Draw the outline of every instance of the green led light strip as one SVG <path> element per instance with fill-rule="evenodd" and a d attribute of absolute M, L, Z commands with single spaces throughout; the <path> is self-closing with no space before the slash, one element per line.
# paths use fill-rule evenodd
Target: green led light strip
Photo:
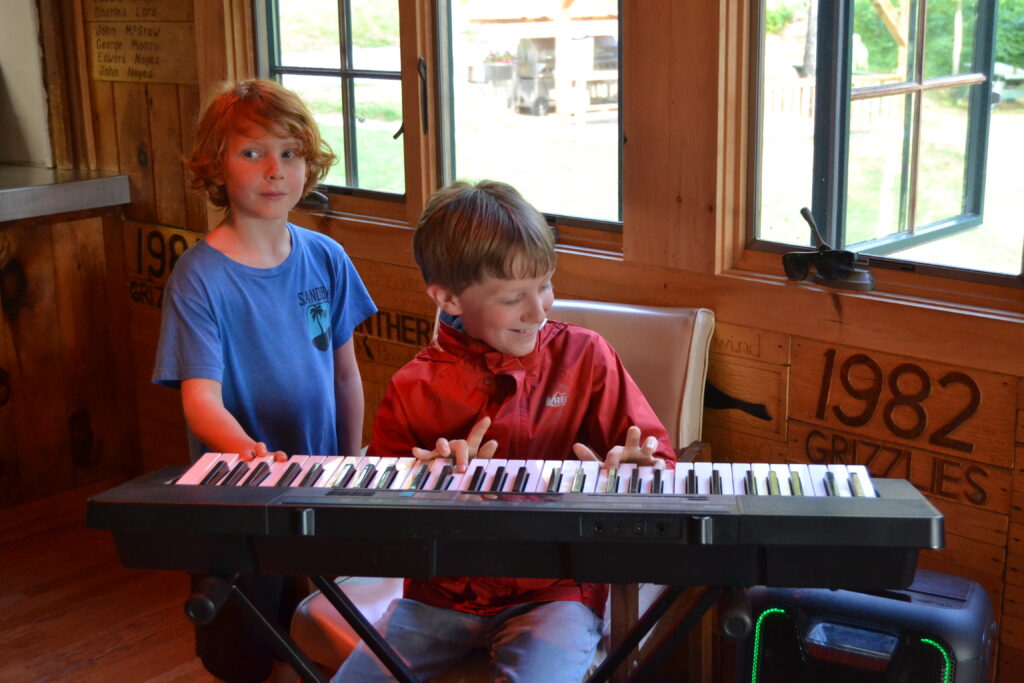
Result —
<path fill-rule="evenodd" d="M 772 615 L 787 615 L 787 610 L 780 608 L 768 608 L 758 618 L 755 626 L 755 630 L 751 674 L 751 683 L 756 683 L 758 678 L 760 659 L 760 653 L 762 645 L 762 624 L 765 618 Z"/>
<path fill-rule="evenodd" d="M 920 642 L 935 647 L 941 654 L 945 662 L 944 670 L 942 678 L 943 683 L 952 683 L 952 663 L 951 658 L 947 650 L 939 643 L 931 639 L 921 637 Z"/>

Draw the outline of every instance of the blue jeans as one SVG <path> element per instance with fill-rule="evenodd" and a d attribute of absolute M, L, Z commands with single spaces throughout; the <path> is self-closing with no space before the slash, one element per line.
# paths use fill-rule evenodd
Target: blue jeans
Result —
<path fill-rule="evenodd" d="M 475 647 L 488 650 L 491 665 L 490 681 L 517 683 L 579 683 L 589 670 L 601 635 L 601 619 L 589 608 L 579 602 L 561 601 L 517 605 L 492 616 L 484 617 L 399 598 L 393 601 L 375 627 L 402 658 L 417 677 L 426 680 L 444 671 Z M 332 683 L 358 683 L 395 680 L 364 643 L 360 643 L 332 679 Z"/>

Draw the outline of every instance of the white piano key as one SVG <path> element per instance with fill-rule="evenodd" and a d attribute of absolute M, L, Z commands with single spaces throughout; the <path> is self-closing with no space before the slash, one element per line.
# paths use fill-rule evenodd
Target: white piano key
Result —
<path fill-rule="evenodd" d="M 630 484 L 634 472 L 637 471 L 637 464 L 632 462 L 628 463 L 620 463 L 617 469 L 618 482 L 617 493 L 628 493 L 630 490 Z"/>
<path fill-rule="evenodd" d="M 712 463 L 708 462 L 695 462 L 693 466 L 694 471 L 697 482 L 697 495 L 709 495 L 710 493 L 712 467 Z"/>
<path fill-rule="evenodd" d="M 825 485 L 825 473 L 828 471 L 827 466 L 819 464 L 810 464 L 808 467 L 809 475 L 811 479 L 814 492 L 814 495 L 823 497 L 828 495 Z"/>
<path fill-rule="evenodd" d="M 619 473 L 621 466 L 620 467 L 612 468 L 601 467 L 598 473 L 595 492 L 600 494 L 617 493 L 624 489 Z M 616 479 L 610 481 L 613 475 Z"/>
<path fill-rule="evenodd" d="M 648 465 L 642 465 L 637 468 L 639 475 L 639 492 L 646 494 L 664 493 L 667 486 L 665 474 L 669 474 L 667 470 L 661 470 L 662 491 L 654 491 L 652 487 L 654 479 L 654 475 L 655 467 Z"/>
<path fill-rule="evenodd" d="M 597 487 L 602 467 L 600 462 L 596 461 L 581 461 L 576 471 L 582 470 L 584 474 L 584 478 L 582 492 L 587 493 L 594 493 L 599 491 Z"/>
<path fill-rule="evenodd" d="M 381 457 L 375 464 L 376 471 L 371 479 L 367 484 L 366 488 L 374 489 L 381 488 L 380 484 L 387 473 L 390 467 L 394 467 L 398 461 L 398 457 Z"/>
<path fill-rule="evenodd" d="M 406 487 L 407 479 L 415 468 L 419 460 L 411 455 L 406 457 L 398 458 L 395 464 L 396 474 L 388 488 L 391 490 L 400 490 Z"/>
<path fill-rule="evenodd" d="M 526 460 L 525 465 L 528 476 L 526 487 L 523 492 L 527 492 L 531 493 L 544 491 L 545 489 L 542 485 L 543 480 L 542 473 L 542 469 L 545 461 L 541 460 Z"/>
<path fill-rule="evenodd" d="M 849 473 L 856 473 L 860 482 L 865 497 L 878 497 L 871 480 L 871 476 L 867 469 L 864 465 L 849 465 L 847 468 Z"/>
<path fill-rule="evenodd" d="M 308 485 L 312 487 L 327 487 L 328 483 L 336 472 L 341 464 L 344 460 L 344 456 L 308 456 L 299 475 L 293 483 L 293 486 L 300 486 L 304 482 L 310 471 L 315 465 L 319 465 L 321 469 L 320 474 Z"/>
<path fill-rule="evenodd" d="M 468 464 L 466 473 L 462 477 L 458 490 L 463 491 L 469 491 L 473 483 L 474 479 L 477 479 L 477 470 L 486 473 L 487 468 L 491 461 L 486 459 L 474 459 Z M 478 491 L 484 491 L 484 479 L 479 479 L 479 484 L 476 489 Z"/>
<path fill-rule="evenodd" d="M 308 456 L 292 456 L 284 461 L 278 461 L 271 459 L 270 466 L 270 474 L 258 485 L 265 487 L 275 486 L 290 465 L 295 464 L 300 467 L 302 463 Z"/>
<path fill-rule="evenodd" d="M 513 460 L 506 460 L 505 465 L 505 480 L 504 485 L 501 489 L 502 492 L 513 492 L 516 478 L 519 472 L 520 468 L 525 466 L 526 461 L 522 459 L 517 459 Z"/>
<path fill-rule="evenodd" d="M 562 463 L 562 473 L 561 480 L 558 491 L 562 493 L 570 492 L 576 474 L 582 467 L 583 462 L 576 460 L 565 460 L 560 462 Z"/>
<path fill-rule="evenodd" d="M 231 459 L 231 463 L 227 463 L 229 467 L 234 464 L 234 460 L 237 460 L 237 454 L 226 454 L 209 452 L 204 454 L 183 473 L 175 483 L 179 485 L 198 485 L 207 474 L 215 467 L 218 462 L 225 461 Z"/>
<path fill-rule="evenodd" d="M 564 477 L 565 467 L 564 469 L 565 461 L 549 460 L 545 460 L 541 469 L 541 480 L 535 490 L 542 492 L 554 492 L 559 489 Z M 552 477 L 560 479 L 554 484 L 552 484 Z"/>
<path fill-rule="evenodd" d="M 733 480 L 735 493 L 737 495 L 751 495 L 751 492 L 746 489 L 746 475 L 751 469 L 750 463 L 732 463 Z M 760 488 L 757 492 L 760 493 Z"/>
<path fill-rule="evenodd" d="M 719 472 L 722 485 L 721 495 L 735 495 L 737 490 L 733 480 L 733 469 L 731 463 L 712 463 L 712 470 Z"/>
<path fill-rule="evenodd" d="M 356 479 L 359 471 L 358 466 L 363 456 L 344 456 L 340 462 L 336 465 L 335 470 L 330 478 L 321 478 L 320 485 L 335 488 L 343 488 L 352 484 Z M 350 470 L 352 474 L 347 483 L 343 485 L 342 479 L 346 477 Z"/>
<path fill-rule="evenodd" d="M 754 463 L 750 466 L 757 484 L 758 495 L 769 495 L 768 476 L 770 469 L 768 463 Z"/>
<path fill-rule="evenodd" d="M 495 459 L 491 458 L 486 464 L 483 482 L 480 490 L 486 492 L 491 492 L 494 485 L 494 481 L 499 471 L 504 474 L 507 461 L 506 459 Z"/>
<path fill-rule="evenodd" d="M 811 497 L 816 495 L 808 468 L 807 464 L 791 464 L 789 467 L 791 473 L 796 473 L 801 483 L 802 489 L 802 495 Z"/>
<path fill-rule="evenodd" d="M 790 483 L 790 467 L 786 464 L 778 464 L 774 463 L 769 465 L 769 471 L 775 473 L 779 483 L 779 489 L 780 495 L 787 496 L 792 495 Z"/>
<path fill-rule="evenodd" d="M 846 465 L 838 464 L 828 465 L 828 469 L 834 476 L 838 496 L 843 497 L 851 497 L 852 493 L 850 487 L 847 468 Z"/>
<path fill-rule="evenodd" d="M 687 494 L 687 490 L 686 486 L 688 478 L 689 472 L 693 470 L 694 464 L 692 463 L 677 463 L 674 474 L 674 490 L 676 494 L 682 495 Z"/>
<path fill-rule="evenodd" d="M 428 491 L 436 488 L 446 467 L 452 468 L 448 471 L 454 475 L 454 464 L 452 459 L 448 458 L 435 458 L 429 462 L 429 469 L 425 484 L 419 489 Z M 451 489 L 449 484 L 449 491 Z"/>

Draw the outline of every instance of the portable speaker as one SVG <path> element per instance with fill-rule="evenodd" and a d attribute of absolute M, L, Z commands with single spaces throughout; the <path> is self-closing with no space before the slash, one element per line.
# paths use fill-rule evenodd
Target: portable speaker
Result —
<path fill-rule="evenodd" d="M 871 594 L 840 590 L 754 587 L 749 590 L 753 627 L 737 649 L 736 682 L 764 683 L 982 683 L 987 679 L 992 641 L 995 631 L 990 598 L 979 584 L 960 577 L 918 569 L 910 588 Z"/>

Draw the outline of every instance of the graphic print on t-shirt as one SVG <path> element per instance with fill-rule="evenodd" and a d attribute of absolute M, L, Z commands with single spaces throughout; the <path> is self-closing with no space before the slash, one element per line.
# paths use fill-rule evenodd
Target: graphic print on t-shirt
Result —
<path fill-rule="evenodd" d="M 306 310 L 307 324 L 308 331 L 312 342 L 315 347 L 322 351 L 327 351 L 330 347 L 331 332 L 330 323 L 330 306 L 328 302 L 324 301 L 308 306 Z"/>

